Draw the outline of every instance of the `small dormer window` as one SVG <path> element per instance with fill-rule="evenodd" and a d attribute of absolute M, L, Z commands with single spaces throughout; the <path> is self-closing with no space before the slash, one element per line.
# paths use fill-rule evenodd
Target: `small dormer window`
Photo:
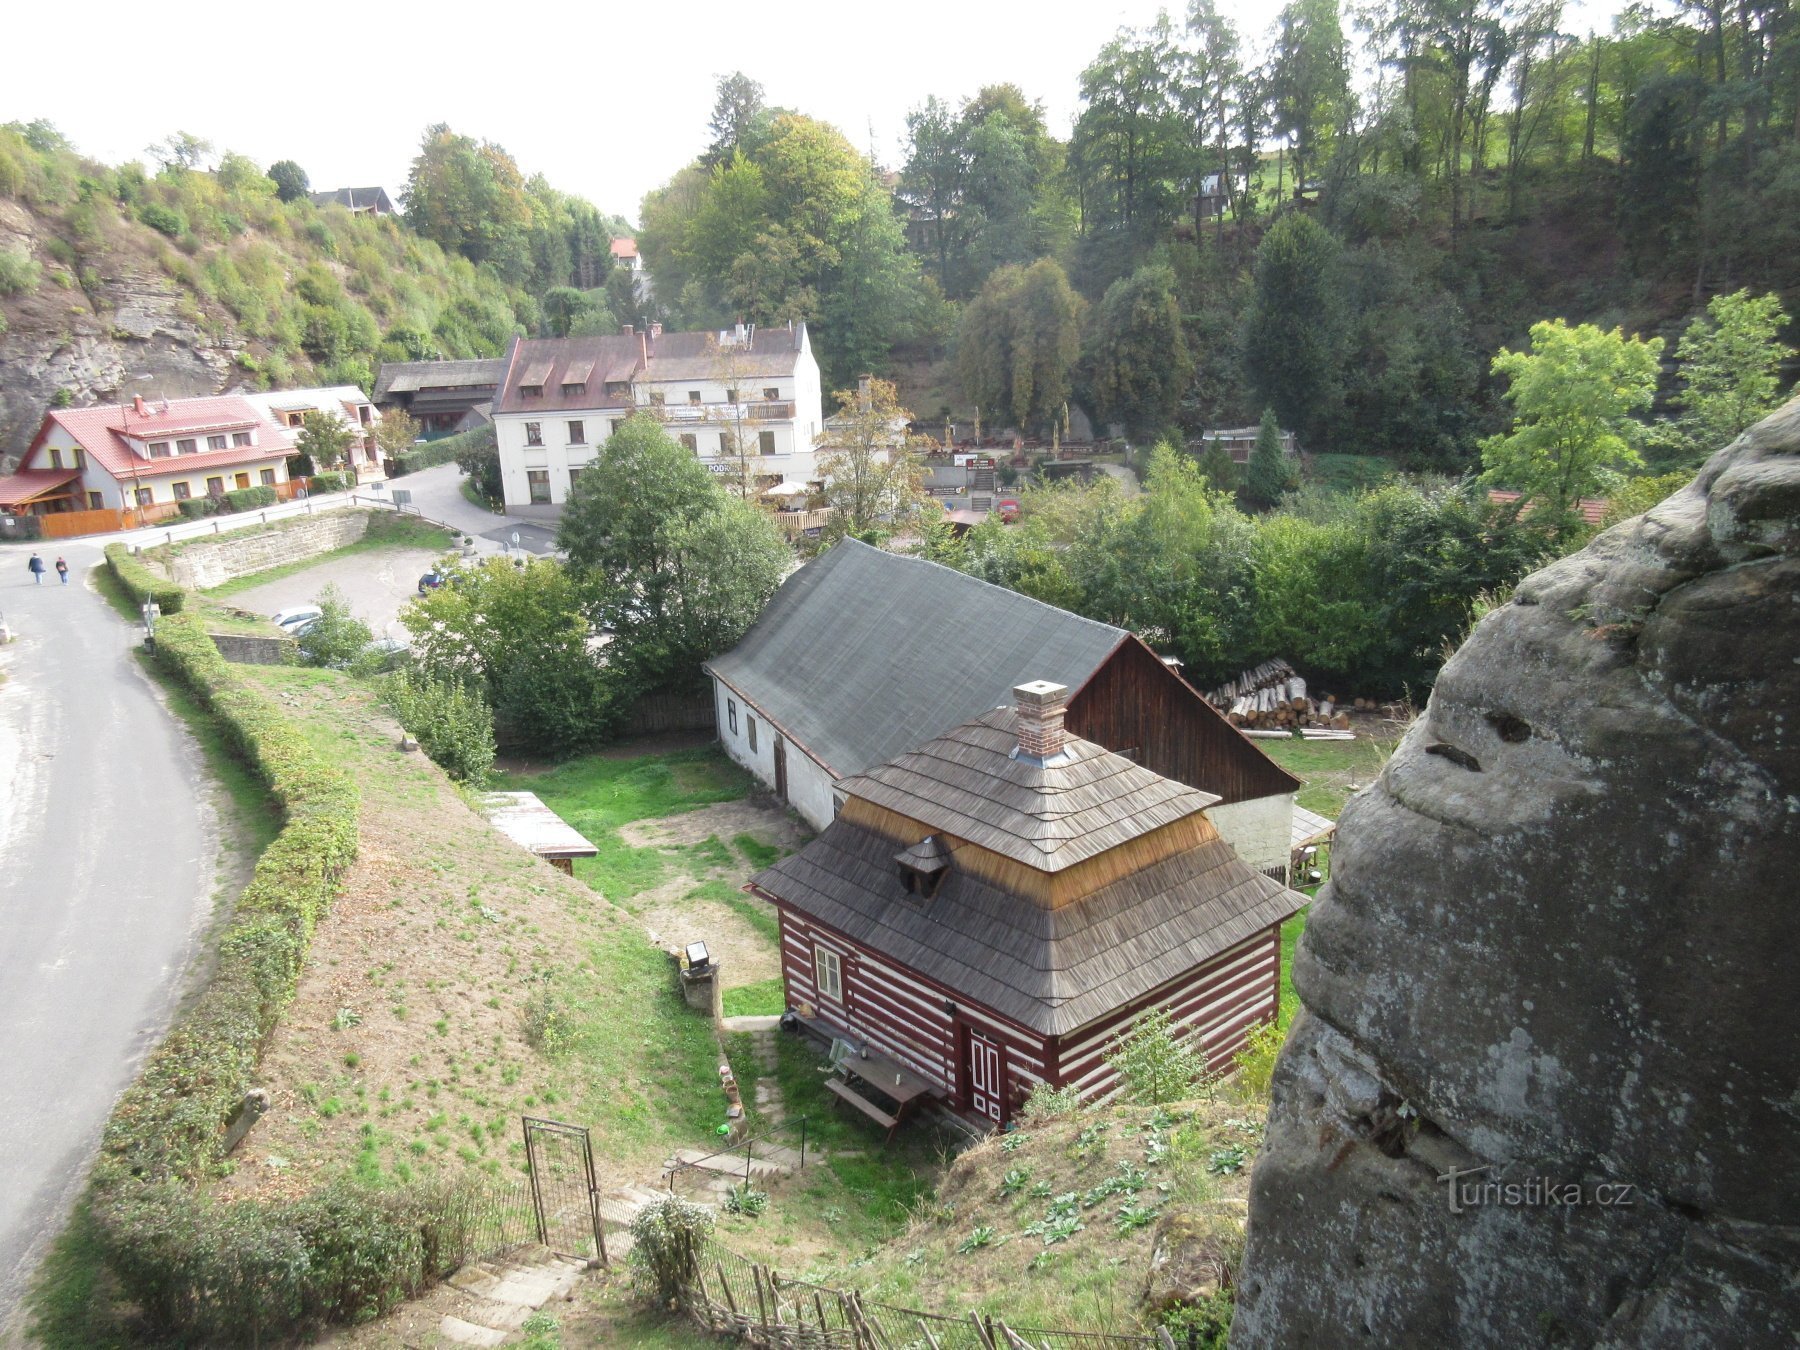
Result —
<path fill-rule="evenodd" d="M 572 383 L 564 383 L 561 387 L 562 396 L 568 397 L 586 395 L 586 386 L 584 382 L 574 382 Z"/>
<path fill-rule="evenodd" d="M 934 898 L 950 869 L 950 849 L 938 835 L 929 835 L 912 846 L 895 855 L 899 878 L 907 893 L 923 900 Z"/>
<path fill-rule="evenodd" d="M 526 397 L 541 397 L 543 393 L 543 386 L 540 384 L 522 384 L 520 387 L 521 394 Z"/>

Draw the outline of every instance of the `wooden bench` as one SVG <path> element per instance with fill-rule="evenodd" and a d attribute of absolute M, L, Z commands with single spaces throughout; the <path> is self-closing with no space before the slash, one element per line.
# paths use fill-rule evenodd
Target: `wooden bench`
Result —
<path fill-rule="evenodd" d="M 857 1092 L 842 1079 L 832 1077 L 824 1080 L 824 1086 L 839 1099 L 849 1104 L 875 1122 L 888 1130 L 890 1139 L 899 1122 L 899 1118 L 883 1110 Z"/>

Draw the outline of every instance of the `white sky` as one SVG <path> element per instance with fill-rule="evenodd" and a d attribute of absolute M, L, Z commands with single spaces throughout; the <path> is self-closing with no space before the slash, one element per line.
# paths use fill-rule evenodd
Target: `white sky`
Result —
<path fill-rule="evenodd" d="M 553 185 L 635 221 L 641 197 L 704 148 L 717 76 L 740 68 L 766 86 L 768 101 L 829 121 L 888 166 L 897 165 L 906 112 L 934 93 L 955 103 L 984 84 L 1011 81 L 1045 105 L 1052 132 L 1065 136 L 1077 109 L 1078 73 L 1121 25 L 1145 25 L 1163 5 L 1154 0 L 910 0 L 900 5 L 804 0 L 758 5 L 738 0 L 679 0 L 663 4 L 393 4 L 388 0 L 304 0 L 297 4 L 92 0 L 75 18 L 51 2 L 15 6 L 5 24 L 15 58 L 0 88 L 0 122 L 48 117 L 86 154 L 109 164 L 144 157 L 144 147 L 178 128 L 266 164 L 289 157 L 305 167 L 315 190 L 380 184 L 398 190 L 426 126 L 437 121 L 504 146 L 528 174 L 542 171 Z M 1223 0 L 1243 35 L 1260 44 L 1281 0 Z M 1572 0 L 1566 30 L 1603 27 L 1617 0 Z"/>

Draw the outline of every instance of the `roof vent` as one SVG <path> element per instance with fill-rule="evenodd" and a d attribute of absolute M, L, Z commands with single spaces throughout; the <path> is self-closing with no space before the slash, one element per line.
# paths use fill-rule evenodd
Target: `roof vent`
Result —
<path fill-rule="evenodd" d="M 895 855 L 901 881 L 909 893 L 927 899 L 933 898 L 950 868 L 950 850 L 940 836 L 933 834 Z"/>
<path fill-rule="evenodd" d="M 1015 719 L 1018 741 L 1011 757 L 1033 761 L 1041 765 L 1057 759 L 1064 754 L 1066 742 L 1065 716 L 1069 691 L 1066 686 L 1038 679 L 1013 688 L 1016 706 Z"/>

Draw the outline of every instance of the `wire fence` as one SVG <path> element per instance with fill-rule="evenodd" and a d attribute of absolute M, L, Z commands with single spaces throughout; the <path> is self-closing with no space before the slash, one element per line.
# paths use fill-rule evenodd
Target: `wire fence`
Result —
<path fill-rule="evenodd" d="M 514 1182 L 490 1182 L 460 1188 L 448 1202 L 455 1207 L 454 1216 L 462 1235 L 466 1261 L 490 1256 L 541 1240 L 538 1221 L 529 1183 L 522 1179 Z"/>
<path fill-rule="evenodd" d="M 731 1334 L 752 1344 L 773 1347 L 849 1347 L 853 1350 L 1124 1350 L 1175 1345 L 1164 1331 L 1153 1335 L 1040 1329 L 1012 1326 L 1000 1318 L 972 1313 L 959 1317 L 865 1300 L 858 1291 L 837 1289 L 781 1276 L 777 1271 L 737 1255 L 715 1241 L 709 1241 L 688 1288 L 685 1302 L 690 1315 L 710 1332 Z"/>

